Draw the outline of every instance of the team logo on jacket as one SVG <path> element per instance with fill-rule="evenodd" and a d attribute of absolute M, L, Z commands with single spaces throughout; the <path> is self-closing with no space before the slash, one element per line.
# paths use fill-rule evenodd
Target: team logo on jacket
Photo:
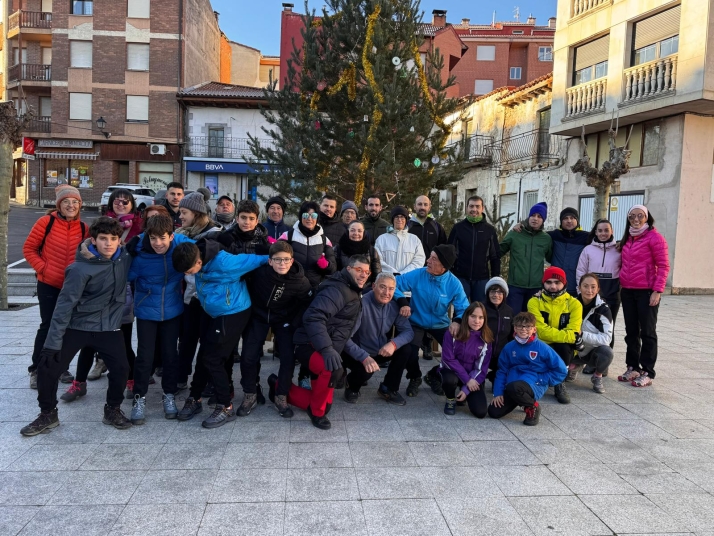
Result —
<path fill-rule="evenodd" d="M 530 351 L 529 354 L 531 360 L 535 360 L 538 356 L 538 352 L 534 351 Z"/>

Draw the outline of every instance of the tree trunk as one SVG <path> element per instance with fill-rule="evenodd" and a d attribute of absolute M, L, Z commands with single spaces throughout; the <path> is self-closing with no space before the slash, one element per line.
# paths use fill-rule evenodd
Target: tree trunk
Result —
<path fill-rule="evenodd" d="M 595 194 L 593 218 L 593 223 L 600 219 L 606 219 L 608 214 L 609 199 L 611 188 L 610 184 L 604 185 L 603 184 L 595 186 Z"/>
<path fill-rule="evenodd" d="M 13 160 L 13 145 L 8 141 L 4 141 L 0 146 L 0 310 L 8 310 L 8 261 L 7 257 L 9 204 L 10 190 L 12 178 Z"/>

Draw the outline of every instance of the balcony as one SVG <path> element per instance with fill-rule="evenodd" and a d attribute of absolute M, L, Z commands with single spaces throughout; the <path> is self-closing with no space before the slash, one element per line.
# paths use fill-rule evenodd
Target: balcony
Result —
<path fill-rule="evenodd" d="M 574 119 L 581 116 L 597 113 L 604 112 L 605 108 L 607 82 L 607 78 L 602 78 L 574 86 L 566 89 L 566 112 L 563 120 Z"/>
<path fill-rule="evenodd" d="M 51 30 L 52 26 L 52 12 L 43 12 L 19 10 L 8 17 L 8 39 L 19 33 L 20 29 L 32 29 Z"/>
<path fill-rule="evenodd" d="M 626 106 L 639 103 L 648 100 L 670 95 L 674 93 L 676 88 L 677 66 L 678 56 L 675 54 L 632 67 L 624 71 L 624 97 L 619 106 Z"/>
<path fill-rule="evenodd" d="M 550 135 L 547 129 L 534 129 L 534 130 L 512 136 L 506 137 L 492 145 L 493 167 L 501 169 L 508 167 L 531 167 L 540 164 L 549 164 L 558 162 L 564 156 L 561 152 L 562 136 Z"/>
<path fill-rule="evenodd" d="M 572 6 L 571 13 L 573 18 L 585 14 L 598 8 L 602 6 L 611 4 L 611 0 L 572 0 Z"/>
<path fill-rule="evenodd" d="M 35 64 L 29 64 L 23 63 L 14 65 L 8 69 L 8 83 L 20 81 L 43 82 L 51 82 L 51 65 Z"/>
<path fill-rule="evenodd" d="M 25 132 L 34 133 L 51 133 L 51 116 L 40 116 L 38 117 L 34 117 L 29 120 L 25 129 L 24 130 Z"/>
<path fill-rule="evenodd" d="M 473 135 L 456 142 L 454 145 L 458 146 L 458 150 L 463 158 L 465 167 L 473 167 L 483 165 L 487 165 L 491 162 L 492 154 L 493 139 L 491 136 L 477 135 Z"/>
<path fill-rule="evenodd" d="M 230 159 L 245 159 L 252 156 L 248 138 L 214 137 L 190 137 L 187 144 L 187 157 L 209 158 Z M 261 147 L 274 147 L 274 140 L 270 139 L 259 139 Z"/>

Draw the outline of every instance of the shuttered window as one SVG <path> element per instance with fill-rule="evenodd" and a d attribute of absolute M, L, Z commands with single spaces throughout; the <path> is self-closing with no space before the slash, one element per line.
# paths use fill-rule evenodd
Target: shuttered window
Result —
<path fill-rule="evenodd" d="M 521 209 L 521 220 L 524 220 L 528 218 L 530 210 L 534 205 L 538 203 L 538 196 L 539 192 L 537 190 L 531 191 L 524 192 Z"/>
<path fill-rule="evenodd" d="M 141 43 L 129 43 L 127 46 L 127 70 L 145 71 L 149 71 L 149 57 L 150 45 Z"/>
<path fill-rule="evenodd" d="M 585 68 L 593 66 L 597 64 L 608 60 L 609 52 L 609 35 L 608 35 L 595 40 L 580 46 L 575 49 L 575 71 L 579 71 Z"/>
<path fill-rule="evenodd" d="M 474 95 L 483 95 L 489 93 L 493 90 L 493 80 L 476 80 L 475 83 Z"/>
<path fill-rule="evenodd" d="M 495 61 L 495 46 L 491 45 L 484 46 L 477 46 L 477 61 Z"/>
<path fill-rule="evenodd" d="M 92 41 L 70 41 L 70 66 L 74 68 L 92 68 Z"/>
<path fill-rule="evenodd" d="M 681 6 L 677 6 L 673 8 L 638 22 L 634 26 L 634 50 L 656 43 L 674 35 L 679 35 Z"/>
<path fill-rule="evenodd" d="M 128 122 L 148 122 L 149 114 L 149 96 L 127 96 L 127 103 L 126 118 Z"/>
<path fill-rule="evenodd" d="M 516 215 L 518 211 L 518 203 L 517 194 L 513 193 L 514 194 L 506 194 L 500 196 L 500 203 L 499 216 L 506 216 L 511 214 L 511 219 L 514 223 L 516 220 Z"/>
<path fill-rule="evenodd" d="M 92 93 L 69 93 L 69 120 L 92 120 Z"/>
<path fill-rule="evenodd" d="M 128 5 L 127 18 L 150 18 L 150 0 L 128 0 Z"/>

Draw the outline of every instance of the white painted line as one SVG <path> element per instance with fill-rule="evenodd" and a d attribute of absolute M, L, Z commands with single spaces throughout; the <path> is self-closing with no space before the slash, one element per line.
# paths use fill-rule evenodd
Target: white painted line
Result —
<path fill-rule="evenodd" d="M 25 262 L 27 261 L 24 258 L 19 261 L 16 262 L 9 265 L 8 264 L 8 269 L 16 266 Z"/>

